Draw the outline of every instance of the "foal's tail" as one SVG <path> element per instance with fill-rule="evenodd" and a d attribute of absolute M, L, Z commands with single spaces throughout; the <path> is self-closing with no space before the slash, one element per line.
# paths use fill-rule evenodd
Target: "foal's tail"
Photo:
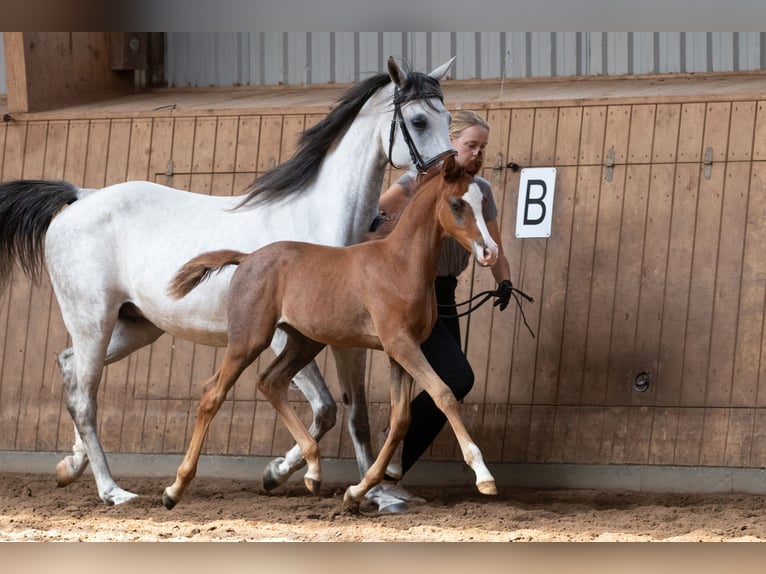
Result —
<path fill-rule="evenodd" d="M 195 257 L 182 266 L 171 281 L 168 290 L 169 295 L 176 299 L 181 299 L 214 273 L 229 265 L 238 265 L 248 254 L 233 250 L 220 250 L 204 253 Z"/>
<path fill-rule="evenodd" d="M 14 262 L 18 261 L 23 271 L 34 281 L 38 280 L 44 266 L 44 244 L 46 234 L 52 220 L 61 209 L 77 200 L 80 192 L 79 188 L 67 182 L 61 181 L 31 180 L 18 180 L 0 183 L 0 293 L 5 286 L 13 269 Z"/>

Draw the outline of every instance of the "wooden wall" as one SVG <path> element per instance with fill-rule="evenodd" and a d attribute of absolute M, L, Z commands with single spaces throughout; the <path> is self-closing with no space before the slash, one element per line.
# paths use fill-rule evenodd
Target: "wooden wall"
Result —
<path fill-rule="evenodd" d="M 761 467 L 766 465 L 766 365 L 762 364 L 766 294 L 766 193 L 766 99 L 642 98 L 627 103 L 600 99 L 475 106 L 492 126 L 484 174 L 495 186 L 504 246 L 511 263 L 514 283 L 537 299 L 523 308 L 537 338 L 530 337 L 513 305 L 502 313 L 487 304 L 463 323 L 467 349 L 477 379 L 461 410 L 488 461 Z M 87 117 L 17 121 L 0 125 L 0 178 L 64 178 L 82 186 L 99 187 L 128 179 L 148 179 L 202 193 L 237 194 L 256 175 L 288 157 L 299 131 L 321 119 L 325 111 L 257 112 L 188 115 L 171 111 L 139 117 Z M 73 438 L 54 356 L 68 341 L 48 280 L 35 287 L 18 275 L 0 303 L 0 450 L 41 451 L 68 450 Z M 100 429 L 106 450 L 137 453 L 182 453 L 189 438 L 202 381 L 211 373 L 221 352 L 164 335 L 157 343 L 106 369 L 100 393 Z M 255 393 L 252 376 L 242 378 L 212 425 L 205 452 L 236 455 L 275 455 L 293 444 L 268 403 Z M 553 232 L 549 239 L 514 239 L 518 173 L 502 168 L 509 160 L 524 166 L 556 166 L 557 174 Z M 375 432 L 383 427 L 388 412 L 387 367 L 383 355 L 369 353 L 368 395 Z M 322 442 L 324 457 L 352 458 L 353 454 L 342 405 L 337 426 Z M 475 269 L 461 277 L 459 298 L 494 286 L 489 270 Z M 460 459 L 452 432 L 444 431 L 426 456 L 432 459 Z M 319 358 L 331 389 L 339 395 L 331 357 L 324 351 Z M 640 394 L 632 386 L 640 372 L 650 373 L 650 389 Z M 297 392 L 290 391 L 294 406 L 306 416 L 309 408 Z M 614 172 L 607 178 L 609 151 L 614 150 Z"/>

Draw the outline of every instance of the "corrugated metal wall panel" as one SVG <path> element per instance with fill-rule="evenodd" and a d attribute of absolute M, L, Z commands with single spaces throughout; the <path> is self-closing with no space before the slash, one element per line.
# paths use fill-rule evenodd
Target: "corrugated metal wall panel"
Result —
<path fill-rule="evenodd" d="M 339 83 L 348 83 L 384 70 L 389 54 L 407 60 L 414 69 L 429 70 L 456 55 L 457 61 L 451 73 L 455 79 L 473 79 L 701 72 L 749 71 L 766 69 L 766 33 L 754 32 L 333 32 L 186 33 L 166 33 L 166 71 L 168 84 L 172 86 L 209 86 Z"/>

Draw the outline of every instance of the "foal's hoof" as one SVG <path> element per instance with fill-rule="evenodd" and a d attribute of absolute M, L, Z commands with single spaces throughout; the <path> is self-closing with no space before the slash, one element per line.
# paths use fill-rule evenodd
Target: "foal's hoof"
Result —
<path fill-rule="evenodd" d="M 279 467 L 285 460 L 282 456 L 269 462 L 264 469 L 262 477 L 262 485 L 265 490 L 270 491 L 285 483 L 288 479 L 290 475 L 283 475 L 279 473 Z"/>
<path fill-rule="evenodd" d="M 311 494 L 318 496 L 320 492 L 321 485 L 321 481 L 316 480 L 308 477 L 304 477 L 304 484 Z"/>
<path fill-rule="evenodd" d="M 496 485 L 494 481 L 488 481 L 486 482 L 478 483 L 477 486 L 479 492 L 485 495 L 497 495 L 497 490 Z"/>
<path fill-rule="evenodd" d="M 178 501 L 174 500 L 168 493 L 167 488 L 163 494 L 162 500 L 163 504 L 168 510 L 172 510 L 174 508 Z"/>
<path fill-rule="evenodd" d="M 74 468 L 71 463 L 69 456 L 59 462 L 56 467 L 56 483 L 58 487 L 65 487 L 69 485 L 79 478 L 83 473 L 88 463 L 81 464 L 78 468 Z"/>

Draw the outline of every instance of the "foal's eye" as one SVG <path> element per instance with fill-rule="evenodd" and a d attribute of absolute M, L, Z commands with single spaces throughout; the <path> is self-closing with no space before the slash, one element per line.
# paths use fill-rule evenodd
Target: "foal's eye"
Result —
<path fill-rule="evenodd" d="M 414 129 L 420 130 L 424 130 L 427 126 L 427 118 L 423 115 L 417 115 L 412 118 L 411 123 Z"/>
<path fill-rule="evenodd" d="M 463 213 L 465 206 L 465 202 L 461 199 L 456 198 L 450 200 L 450 206 L 453 213 L 458 214 Z"/>

